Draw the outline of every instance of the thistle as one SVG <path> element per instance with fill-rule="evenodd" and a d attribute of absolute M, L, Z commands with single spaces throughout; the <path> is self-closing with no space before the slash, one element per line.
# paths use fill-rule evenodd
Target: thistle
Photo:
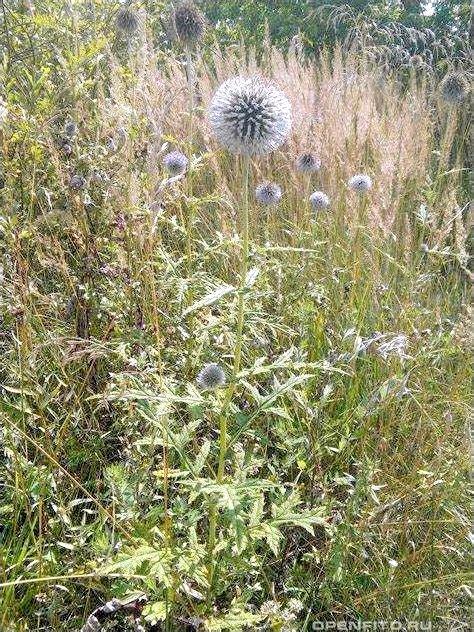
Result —
<path fill-rule="evenodd" d="M 84 188 L 86 183 L 85 179 L 80 175 L 79 174 L 75 174 L 73 175 L 72 175 L 69 181 L 69 186 L 72 190 L 76 190 L 76 191 L 80 190 Z"/>
<path fill-rule="evenodd" d="M 268 153 L 278 148 L 288 137 L 291 127 L 291 106 L 285 95 L 271 83 L 259 77 L 235 77 L 224 82 L 218 89 L 214 95 L 209 108 L 208 117 L 214 133 L 219 142 L 232 153 L 248 156 Z"/>
<path fill-rule="evenodd" d="M 177 35 L 180 41 L 187 47 L 192 47 L 203 37 L 205 29 L 205 20 L 203 15 L 199 9 L 191 2 L 182 2 L 176 9 L 173 15 L 173 19 Z"/>
<path fill-rule="evenodd" d="M 165 168 L 172 176 L 176 176 L 184 174 L 187 168 L 188 162 L 188 158 L 182 153 L 178 151 L 172 151 L 164 156 L 163 160 L 163 164 Z"/>
<path fill-rule="evenodd" d="M 255 196 L 258 201 L 262 204 L 268 206 L 276 205 L 280 200 L 282 196 L 282 191 L 279 185 L 275 183 L 269 182 L 265 182 L 258 185 L 255 190 Z"/>
<path fill-rule="evenodd" d="M 311 206 L 313 210 L 317 210 L 324 209 L 328 207 L 330 203 L 329 197 L 325 193 L 321 191 L 315 191 L 310 195 L 309 199 Z"/>
<path fill-rule="evenodd" d="M 470 91 L 470 84 L 467 78 L 462 74 L 458 72 L 453 72 L 447 74 L 442 81 L 440 87 L 441 95 L 446 102 L 454 105 L 459 104 L 466 100 Z"/>
<path fill-rule="evenodd" d="M 296 163 L 296 169 L 301 172 L 306 173 L 311 173 L 317 171 L 321 168 L 321 160 L 312 154 L 310 153 L 304 153 L 297 158 Z"/>
<path fill-rule="evenodd" d="M 129 6 L 121 7 L 117 13 L 115 22 L 117 30 L 128 36 L 130 36 L 134 34 L 138 28 L 139 24 L 139 20 L 137 15 Z"/>
<path fill-rule="evenodd" d="M 225 384 L 226 380 L 225 373 L 221 366 L 215 363 L 211 363 L 204 366 L 199 373 L 196 379 L 198 386 L 203 389 L 215 389 Z"/>
<path fill-rule="evenodd" d="M 372 180 L 369 175 L 363 174 L 356 174 L 349 179 L 348 184 L 349 188 L 361 194 L 365 193 L 372 188 Z"/>
<path fill-rule="evenodd" d="M 73 139 L 77 134 L 77 127 L 76 123 L 72 120 L 69 120 L 65 123 L 64 128 L 64 135 L 69 139 Z"/>

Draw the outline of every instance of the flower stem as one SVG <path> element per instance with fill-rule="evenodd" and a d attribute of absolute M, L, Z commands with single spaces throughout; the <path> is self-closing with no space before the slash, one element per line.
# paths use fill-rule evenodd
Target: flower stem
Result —
<path fill-rule="evenodd" d="M 243 245 L 241 259 L 240 284 L 239 291 L 236 342 L 234 353 L 234 360 L 231 380 L 225 394 L 219 421 L 219 457 L 216 481 L 222 483 L 225 470 L 225 459 L 227 451 L 227 410 L 233 396 L 236 385 L 236 377 L 240 370 L 242 350 L 243 331 L 245 318 L 245 303 L 244 296 L 248 267 L 249 245 L 249 185 L 250 157 L 244 156 L 242 183 L 242 241 Z M 217 504 L 212 501 L 209 517 L 209 530 L 208 543 L 209 563 L 208 576 L 209 586 L 206 604 L 210 607 L 211 603 L 213 584 L 215 580 L 216 563 L 213 555 L 215 544 L 217 520 Z"/>

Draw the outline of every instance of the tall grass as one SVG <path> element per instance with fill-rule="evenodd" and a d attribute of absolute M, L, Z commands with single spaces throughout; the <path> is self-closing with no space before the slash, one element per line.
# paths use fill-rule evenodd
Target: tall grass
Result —
<path fill-rule="evenodd" d="M 165 630 L 204 629 L 310 630 L 314 620 L 430 620 L 435 630 L 466 628 L 468 607 L 469 458 L 466 425 L 469 409 L 469 334 L 465 164 L 466 112 L 442 104 L 432 83 L 415 75 L 407 85 L 380 73 L 365 60 L 336 52 L 313 61 L 268 48 L 260 61 L 245 47 L 196 55 L 192 121 L 185 58 L 156 53 L 143 26 L 137 40 L 125 49 L 96 40 L 97 50 L 80 50 L 43 69 L 17 65 L 3 83 L 10 118 L 1 134 L 4 185 L 1 191 L 1 431 L 3 441 L 0 534 L 0 630 L 80 630 L 90 612 L 104 601 L 142 589 L 148 596 L 143 625 Z M 206 122 L 205 107 L 217 85 L 231 75 L 255 72 L 273 78 L 292 102 L 295 124 L 289 143 L 271 156 L 251 161 L 250 192 L 266 178 L 280 184 L 285 194 L 277 209 L 266 211 L 251 197 L 248 212 L 249 254 L 245 285 L 239 292 L 243 243 L 240 207 L 243 163 L 218 149 Z M 231 380 L 230 390 L 198 391 L 194 379 L 205 362 L 220 362 Z M 191 166 L 184 178 L 168 179 L 161 162 L 169 147 L 188 153 Z M 321 157 L 322 169 L 308 181 L 294 170 L 295 158 L 305 150 Z M 364 203 L 346 186 L 349 176 L 363 172 L 375 182 Z M 314 188 L 328 193 L 331 208 L 314 216 L 307 195 Z M 79 126 L 68 156 L 61 141 L 63 123 L 72 118 Z M 245 311 L 240 363 L 234 364 L 243 298 Z M 69 187 L 73 174 L 86 178 L 83 191 Z M 215 513 L 215 532 L 209 537 L 209 516 Z M 132 629 L 129 616 L 118 629 Z"/>

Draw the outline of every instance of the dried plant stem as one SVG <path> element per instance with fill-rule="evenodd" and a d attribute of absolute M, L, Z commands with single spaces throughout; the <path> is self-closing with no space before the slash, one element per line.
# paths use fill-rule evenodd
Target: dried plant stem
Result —
<path fill-rule="evenodd" d="M 243 162 L 242 187 L 242 214 L 241 218 L 242 244 L 240 283 L 238 301 L 238 307 L 236 341 L 234 353 L 234 361 L 231 379 L 225 394 L 219 421 L 219 454 L 217 474 L 217 482 L 221 483 L 224 477 L 225 467 L 225 459 L 227 451 L 227 410 L 235 391 L 236 383 L 236 378 L 240 370 L 242 350 L 243 332 L 245 317 L 245 287 L 248 268 L 249 244 L 249 184 L 250 158 L 245 156 Z M 217 504 L 213 502 L 210 509 L 209 524 L 209 536 L 208 540 L 209 564 L 208 572 L 209 588 L 207 601 L 209 606 L 212 599 L 212 590 L 215 579 L 216 564 L 213 555 L 215 545 L 217 516 Z"/>

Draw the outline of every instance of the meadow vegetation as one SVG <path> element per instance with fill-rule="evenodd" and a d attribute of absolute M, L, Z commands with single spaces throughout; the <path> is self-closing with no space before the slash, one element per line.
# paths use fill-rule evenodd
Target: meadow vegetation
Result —
<path fill-rule="evenodd" d="M 359 46 L 356 53 L 339 45 L 309 57 L 296 44 L 283 51 L 267 43 L 258 51 L 243 43 L 222 48 L 211 42 L 161 49 L 143 8 L 133 8 L 136 25 L 122 27 L 100 2 L 71 5 L 70 12 L 23 9 L 9 15 L 1 73 L 0 308 L 0 631 L 239 630 L 310 631 L 314 621 L 430 621 L 434 631 L 467 629 L 471 594 L 469 472 L 470 351 L 472 347 L 469 252 L 468 98 L 451 99 L 436 75 L 412 66 L 402 73 L 383 71 Z M 217 87 L 234 75 L 260 75 L 272 81 L 289 98 L 293 122 L 288 140 L 272 153 L 249 158 L 232 155 L 217 143 L 206 113 Z M 269 181 L 281 187 L 281 200 L 267 206 L 255 187 Z M 347 185 L 353 175 L 368 174 L 373 185 L 364 194 Z M 321 161 L 311 173 L 298 169 L 298 159 L 308 152 Z M 89 614 L 114 598 L 116 613 L 98 613 L 96 629 Z M 188 159 L 182 163 L 166 156 L 174 150 Z"/>

